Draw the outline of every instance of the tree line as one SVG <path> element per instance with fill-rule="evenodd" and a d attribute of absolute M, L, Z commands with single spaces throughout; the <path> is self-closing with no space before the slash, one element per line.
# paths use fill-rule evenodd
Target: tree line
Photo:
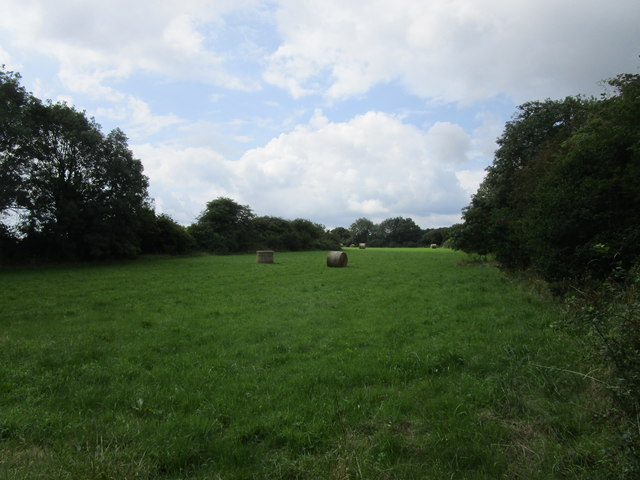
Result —
<path fill-rule="evenodd" d="M 285 251 L 318 250 L 326 249 L 331 250 L 340 249 L 340 240 L 322 225 L 302 218 L 290 220 L 272 216 L 256 216 L 249 206 L 243 206 L 229 198 L 221 197 L 207 203 L 206 207 L 195 223 L 187 227 L 186 231 L 193 240 L 193 244 L 197 249 L 214 253 L 232 253 L 266 249 Z"/>
<path fill-rule="evenodd" d="M 423 247 L 432 245 L 443 246 L 451 246 L 451 238 L 460 225 L 446 227 L 421 229 L 411 218 L 398 217 L 388 218 L 377 224 L 367 218 L 361 217 L 354 221 L 349 228 L 339 227 L 332 230 L 338 237 L 344 245 L 356 245 L 363 243 L 371 247 Z"/>
<path fill-rule="evenodd" d="M 423 230 L 409 218 L 398 217 L 385 220 L 378 225 L 365 218 L 358 218 L 349 229 L 342 227 L 327 229 L 322 225 L 302 218 L 288 220 L 273 216 L 257 216 L 249 206 L 239 204 L 231 198 L 220 197 L 207 203 L 205 210 L 200 214 L 195 223 L 183 229 L 180 233 L 180 249 L 173 243 L 169 253 L 182 253 L 193 250 L 198 250 L 221 254 L 251 251 L 259 249 L 269 249 L 281 251 L 318 250 L 338 250 L 342 247 L 362 243 L 375 247 L 407 247 L 428 246 L 432 244 L 443 245 L 448 241 L 456 227 L 447 227 Z M 159 235 L 155 232 L 151 237 L 156 239 L 171 238 L 169 234 Z M 162 243 L 155 251 L 167 253 Z M 170 219 L 163 217 L 165 222 L 170 223 Z"/>
<path fill-rule="evenodd" d="M 608 81 L 610 91 L 598 99 L 573 96 L 560 100 L 534 101 L 522 104 L 499 138 L 494 160 L 477 192 L 463 212 L 464 222 L 457 235 L 456 245 L 463 250 L 480 254 L 493 254 L 504 267 L 516 270 L 529 269 L 560 288 L 571 282 L 605 278 L 618 268 L 627 270 L 638 262 L 640 254 L 640 94 L 640 75 L 624 74 Z"/>

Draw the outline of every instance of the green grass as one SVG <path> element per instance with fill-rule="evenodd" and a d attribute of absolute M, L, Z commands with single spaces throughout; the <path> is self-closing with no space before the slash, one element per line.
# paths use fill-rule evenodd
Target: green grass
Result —
<path fill-rule="evenodd" d="M 603 408 L 597 382 L 571 372 L 585 372 L 579 341 L 552 327 L 561 320 L 558 308 L 505 279 L 494 267 L 461 264 L 464 255 L 446 250 L 406 249 L 348 249 L 348 268 L 326 268 L 326 252 L 276 253 L 276 264 L 256 264 L 254 255 L 156 258 L 115 265 L 11 268 L 0 273 L 0 478 L 5 479 L 268 479 L 523 479 L 602 478 L 612 467 L 601 455 L 612 435 L 597 418 Z"/>

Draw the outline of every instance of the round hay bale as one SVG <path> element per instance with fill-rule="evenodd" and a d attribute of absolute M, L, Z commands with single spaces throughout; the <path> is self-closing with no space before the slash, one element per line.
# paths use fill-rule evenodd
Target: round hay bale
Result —
<path fill-rule="evenodd" d="M 359 243 L 359 249 L 366 249 L 366 243 Z"/>
<path fill-rule="evenodd" d="M 260 250 L 256 252 L 256 257 L 257 263 L 269 263 L 269 264 L 273 263 L 274 253 L 274 251 L 270 250 Z"/>
<path fill-rule="evenodd" d="M 327 267 L 347 267 L 348 259 L 346 253 L 339 251 L 329 251 L 327 258 Z"/>

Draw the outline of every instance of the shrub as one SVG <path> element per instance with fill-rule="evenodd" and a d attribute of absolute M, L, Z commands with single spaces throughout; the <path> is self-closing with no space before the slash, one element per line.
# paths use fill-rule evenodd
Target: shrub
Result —
<path fill-rule="evenodd" d="M 610 278 L 596 287 L 580 290 L 578 294 L 569 298 L 569 305 L 572 316 L 579 326 L 585 329 L 594 342 L 609 375 L 606 381 L 611 387 L 620 420 L 620 435 L 619 452 L 628 464 L 624 467 L 628 478 L 640 478 L 640 263 L 627 272 L 618 268 Z"/>

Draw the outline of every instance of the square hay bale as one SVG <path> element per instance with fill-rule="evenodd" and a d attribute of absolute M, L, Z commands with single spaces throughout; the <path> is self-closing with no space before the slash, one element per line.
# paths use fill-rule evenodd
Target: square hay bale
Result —
<path fill-rule="evenodd" d="M 274 259 L 274 251 L 270 250 L 260 250 L 256 252 L 256 257 L 257 263 L 273 263 Z"/>

